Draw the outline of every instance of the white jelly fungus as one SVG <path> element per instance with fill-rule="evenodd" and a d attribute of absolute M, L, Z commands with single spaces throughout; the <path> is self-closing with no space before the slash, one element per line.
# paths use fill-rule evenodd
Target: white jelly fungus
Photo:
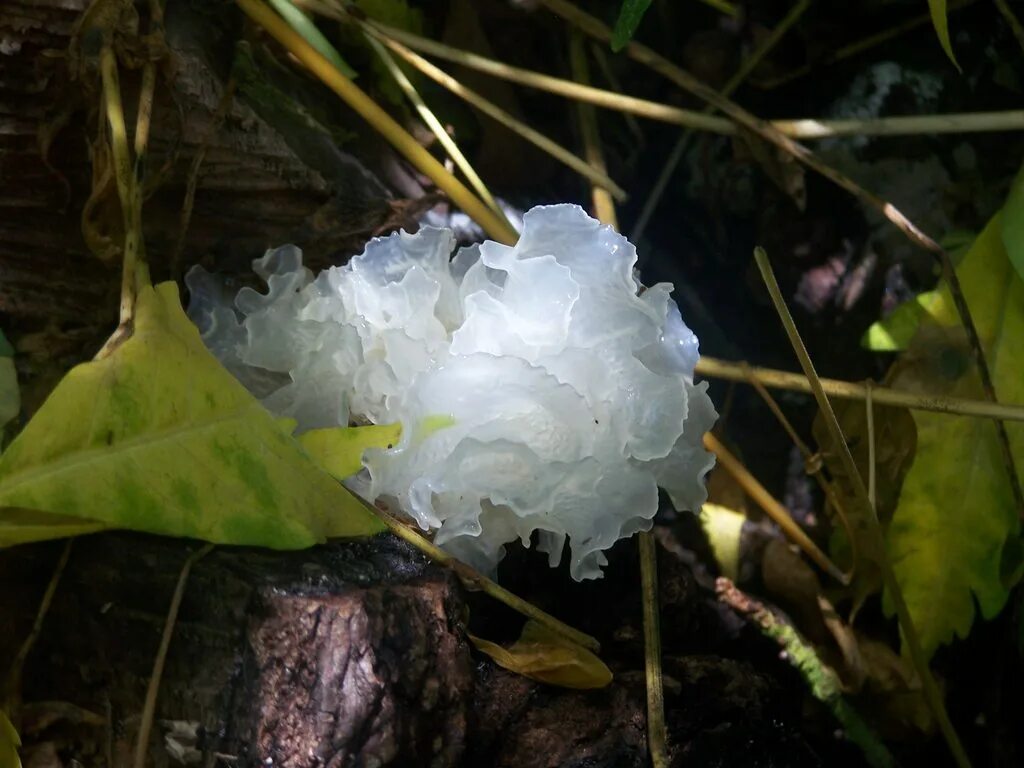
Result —
<path fill-rule="evenodd" d="M 219 282 L 197 267 L 189 274 L 190 312 L 209 347 L 275 414 L 296 418 L 300 430 L 358 422 L 403 423 L 402 441 L 389 450 L 368 451 L 364 461 L 367 472 L 355 481 L 364 495 L 392 500 L 450 552 L 484 570 L 493 570 L 508 544 L 518 538 L 527 546 L 534 530 L 552 565 L 559 563 L 566 537 L 571 547 L 570 573 L 577 579 L 600 577 L 605 551 L 620 539 L 651 527 L 661 486 L 679 510 L 698 510 L 706 497 L 703 479 L 713 462 L 701 439 L 717 417 L 704 385 L 692 382 L 699 347 L 663 282 L 645 289 L 633 274 L 637 251 L 626 239 L 573 205 L 535 207 L 524 216 L 521 238 L 513 248 L 493 242 L 458 250 L 450 230 L 426 227 L 373 240 L 345 266 L 327 269 L 314 278 L 294 246 L 277 247 L 253 264 L 268 286 L 266 295 L 246 287 L 229 303 Z"/>

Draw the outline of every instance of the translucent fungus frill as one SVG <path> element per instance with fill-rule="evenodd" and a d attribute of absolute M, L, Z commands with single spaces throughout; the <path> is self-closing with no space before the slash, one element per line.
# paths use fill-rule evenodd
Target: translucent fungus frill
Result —
<path fill-rule="evenodd" d="M 664 283 L 644 289 L 634 274 L 636 249 L 623 237 L 570 204 L 534 208 L 524 216 L 522 236 L 514 247 L 488 242 L 458 251 L 450 230 L 431 228 L 374 239 L 348 264 L 312 276 L 294 245 L 271 250 L 253 266 L 269 287 L 266 294 L 244 288 L 229 304 L 219 283 L 197 267 L 186 278 L 193 297 L 189 311 L 211 350 L 275 413 L 297 419 L 300 430 L 356 422 L 403 423 L 403 441 L 389 450 L 368 452 L 359 491 L 391 500 L 425 529 L 436 529 L 435 541 L 483 570 L 492 570 L 515 538 L 528 545 L 534 532 L 553 566 L 559 562 L 567 538 L 571 549 L 570 572 L 575 579 L 600 577 L 605 551 L 618 540 L 651 527 L 661 486 L 680 510 L 698 510 L 706 496 L 703 479 L 714 461 L 701 444 L 717 415 L 703 385 L 692 382 L 699 348 Z M 421 426 L 439 416 L 449 426 L 425 431 Z"/>

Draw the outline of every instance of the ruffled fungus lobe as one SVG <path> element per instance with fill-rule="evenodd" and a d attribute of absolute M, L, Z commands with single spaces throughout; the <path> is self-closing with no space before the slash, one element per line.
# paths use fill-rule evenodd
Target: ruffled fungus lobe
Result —
<path fill-rule="evenodd" d="M 269 287 L 267 294 L 244 288 L 228 306 L 216 281 L 199 268 L 186 279 L 192 294 L 190 313 L 209 347 L 274 413 L 298 419 L 300 430 L 362 421 L 403 424 L 402 442 L 389 450 L 368 452 L 359 490 L 372 498 L 390 498 L 423 528 L 436 530 L 435 542 L 483 570 L 492 570 L 515 538 L 528 545 L 534 530 L 552 565 L 559 563 L 567 536 L 571 547 L 570 572 L 575 579 L 597 578 L 607 561 L 603 553 L 618 540 L 651 527 L 661 486 L 680 510 L 698 510 L 706 497 L 703 478 L 714 461 L 701 444 L 717 415 L 703 385 L 692 382 L 699 348 L 664 283 L 644 289 L 634 275 L 636 249 L 623 237 L 570 204 L 534 208 L 525 215 L 522 235 L 514 248 L 489 241 L 457 252 L 451 231 L 432 228 L 371 240 L 362 255 L 313 277 L 293 245 L 271 250 L 253 266 Z"/>

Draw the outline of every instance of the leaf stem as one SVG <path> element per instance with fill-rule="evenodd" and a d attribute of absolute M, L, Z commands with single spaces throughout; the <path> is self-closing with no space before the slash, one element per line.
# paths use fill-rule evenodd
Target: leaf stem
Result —
<path fill-rule="evenodd" d="M 711 432 L 704 435 L 704 446 L 715 455 L 720 465 L 737 483 L 752 500 L 778 525 L 782 532 L 820 567 L 832 577 L 844 585 L 849 583 L 850 576 L 837 567 L 797 523 L 793 519 L 787 510 Z"/>
<path fill-rule="evenodd" d="M 478 195 L 496 215 L 505 218 L 504 213 L 477 172 L 431 109 L 426 104 L 415 87 L 382 43 L 370 32 L 364 29 L 363 33 L 367 41 L 374 50 L 406 97 L 416 110 L 423 122 L 427 125 L 453 162 L 459 169 Z"/>
<path fill-rule="evenodd" d="M 989 401 L 916 394 L 872 385 L 872 396 L 875 403 L 946 414 L 1020 422 L 1024 422 L 1024 405 L 999 403 Z M 762 367 L 750 366 L 744 362 L 730 362 L 702 355 L 696 366 L 696 373 L 706 377 L 744 383 L 748 383 L 751 377 L 769 388 L 808 393 L 814 392 L 810 382 L 803 374 Z M 866 400 L 867 384 L 824 378 L 819 378 L 820 385 L 830 397 L 853 400 Z"/>
<path fill-rule="evenodd" d="M 875 538 L 882 556 L 879 563 L 886 586 L 893 602 L 909 655 L 921 680 L 925 698 L 937 721 L 953 757 L 959 768 L 970 768 L 971 763 L 948 716 L 940 692 L 930 669 L 902 590 L 886 552 L 884 537 L 877 515 L 827 396 L 818 378 L 813 364 L 787 307 L 764 249 L 755 248 L 754 257 L 777 312 L 811 387 L 833 442 L 858 501 L 866 506 L 869 511 L 870 533 Z"/>
<path fill-rule="evenodd" d="M 641 572 L 647 713 L 648 746 L 653 768 L 667 768 L 669 764 L 667 745 L 667 732 L 664 711 L 664 698 L 662 674 L 659 597 L 656 543 L 651 532 L 641 532 L 638 536 Z"/>
<path fill-rule="evenodd" d="M 133 768 L 145 768 L 151 729 L 154 719 L 157 700 L 169 646 L 191 569 L 195 563 L 211 551 L 215 546 L 208 543 L 189 555 L 182 566 L 167 614 L 159 646 L 147 688 L 134 755 Z"/>

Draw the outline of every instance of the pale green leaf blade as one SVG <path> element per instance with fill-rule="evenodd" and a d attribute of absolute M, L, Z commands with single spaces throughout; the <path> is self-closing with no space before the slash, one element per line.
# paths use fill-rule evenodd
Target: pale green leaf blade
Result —
<path fill-rule="evenodd" d="M 134 334 L 107 358 L 77 366 L 62 381 L 0 460 L 0 507 L 18 507 L 95 520 L 109 525 L 167 535 L 195 537 L 218 543 L 265 546 L 280 549 L 302 548 L 322 541 L 326 535 L 368 535 L 384 530 L 381 523 L 307 456 L 298 443 L 206 350 L 197 331 L 182 311 L 174 283 L 139 289 Z"/>
<path fill-rule="evenodd" d="M 21 405 L 20 391 L 13 357 L 14 351 L 4 335 L 0 331 L 0 429 L 17 416 L 20 411 Z"/>
<path fill-rule="evenodd" d="M 20 739 L 17 732 L 4 711 L 0 709 L 0 768 L 21 768 L 21 762 L 17 751 L 20 744 Z"/>
<path fill-rule="evenodd" d="M 948 24 L 947 5 L 946 0 L 928 0 L 929 8 L 931 17 L 936 34 L 943 49 L 952 63 L 959 69 L 961 69 L 953 51 L 951 41 Z"/>
<path fill-rule="evenodd" d="M 309 17 L 289 0 L 269 0 L 270 3 L 286 22 L 308 43 L 324 57 L 347 78 L 354 79 L 358 75 L 340 55 L 336 49 L 324 36 Z"/>
<path fill-rule="evenodd" d="M 897 577 L 926 652 L 932 654 L 937 647 L 969 632 L 978 603 L 982 616 L 989 619 L 1001 610 L 1009 594 L 1001 562 L 1007 544 L 1019 535 L 1019 525 L 994 426 L 990 420 L 961 418 L 920 411 L 913 413 L 918 432 L 917 454 L 906 479 L 889 529 L 887 543 Z M 1024 378 L 1021 374 L 1020 350 L 1024 349 L 1024 283 L 1011 267 L 1000 237 L 1002 215 L 997 215 L 989 222 L 957 269 L 964 295 L 971 310 L 991 368 L 997 393 L 1007 402 L 1024 402 Z M 942 299 L 934 309 L 935 322 L 924 325 L 896 369 L 895 386 L 921 392 L 953 396 L 984 398 L 950 294 L 943 286 Z M 1019 472 L 1024 454 L 1024 431 L 1014 424 L 1006 424 Z"/>
<path fill-rule="evenodd" d="M 1018 276 L 1024 279 L 1024 169 L 1015 180 L 1005 204 L 1002 220 L 1001 234 L 1003 245 Z"/>
<path fill-rule="evenodd" d="M 651 0 L 623 0 L 611 37 L 611 47 L 613 51 L 618 52 L 632 39 L 643 17 L 651 4 Z"/>
<path fill-rule="evenodd" d="M 575 689 L 592 689 L 606 687 L 612 681 L 612 673 L 598 657 L 585 648 L 552 631 L 534 620 L 528 620 L 519 639 L 507 649 L 495 643 L 470 635 L 470 640 L 476 648 L 490 657 L 501 667 L 546 684 Z"/>
<path fill-rule="evenodd" d="M 923 319 L 931 315 L 933 309 L 941 299 L 941 295 L 936 291 L 923 293 L 897 306 L 887 317 L 872 324 L 865 332 L 861 340 L 861 345 L 870 350 L 878 352 L 893 352 L 905 350 L 916 333 Z"/>
<path fill-rule="evenodd" d="M 711 503 L 705 503 L 702 507 L 700 513 L 701 526 L 707 536 L 715 558 L 723 575 L 734 581 L 738 580 L 742 531 L 746 516 L 726 507 Z"/>
<path fill-rule="evenodd" d="M 339 480 L 346 478 L 358 472 L 362 467 L 363 452 L 368 448 L 390 448 L 401 439 L 401 423 L 386 425 L 376 425 L 357 427 L 340 427 L 309 430 L 298 438 L 305 451 L 319 466 Z"/>

